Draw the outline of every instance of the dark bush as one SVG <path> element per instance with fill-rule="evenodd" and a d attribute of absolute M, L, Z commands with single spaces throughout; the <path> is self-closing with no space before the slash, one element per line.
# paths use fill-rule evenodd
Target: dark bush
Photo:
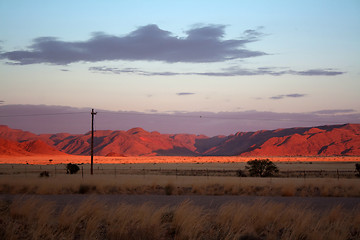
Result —
<path fill-rule="evenodd" d="M 49 177 L 50 175 L 48 171 L 42 171 L 41 173 L 40 171 L 39 177 Z"/>
<path fill-rule="evenodd" d="M 274 174 L 279 172 L 279 171 L 276 165 L 268 159 L 256 159 L 247 162 L 248 166 L 245 167 L 248 169 L 250 176 L 261 177 L 269 177 L 274 176 Z"/>
<path fill-rule="evenodd" d="M 358 173 L 354 174 L 358 177 L 360 177 L 360 163 L 356 163 L 355 165 L 356 171 Z"/>
<path fill-rule="evenodd" d="M 67 174 L 75 174 L 81 169 L 75 164 L 73 164 L 69 163 L 68 165 L 67 163 L 66 170 L 67 170 Z"/>
<path fill-rule="evenodd" d="M 168 195 L 172 195 L 175 188 L 173 184 L 169 183 L 167 185 L 166 183 L 164 190 L 165 190 L 165 194 Z"/>
<path fill-rule="evenodd" d="M 95 185 L 81 184 L 80 184 L 78 192 L 81 194 L 91 193 L 96 191 L 96 187 Z"/>
<path fill-rule="evenodd" d="M 242 170 L 240 169 L 236 171 L 236 175 L 239 177 L 247 177 L 246 173 Z"/>

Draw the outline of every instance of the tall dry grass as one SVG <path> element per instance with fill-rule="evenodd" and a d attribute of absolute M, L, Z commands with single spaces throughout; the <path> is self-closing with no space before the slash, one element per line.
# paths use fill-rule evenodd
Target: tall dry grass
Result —
<path fill-rule="evenodd" d="M 243 239 L 310 239 L 323 240 L 360 239 L 360 216 L 359 211 L 350 211 L 337 207 L 327 211 L 319 212 L 304 206 L 286 206 L 278 203 L 258 202 L 251 204 L 230 203 L 224 205 L 217 209 L 207 209 L 185 202 L 177 206 L 157 208 L 149 204 L 137 205 L 122 204 L 118 205 L 107 205 L 91 200 L 75 205 L 60 206 L 50 202 L 29 199 L 25 200 L 20 198 L 11 202 L 0 202 L 0 239 L 135 239 Z"/>
<path fill-rule="evenodd" d="M 313 196 L 336 197 L 360 197 L 360 183 L 359 179 L 349 179 L 317 178 L 310 179 L 288 178 L 252 178 L 222 177 L 168 176 L 163 176 L 149 175 L 145 176 L 133 175 L 117 175 L 116 177 L 109 175 L 97 175 L 81 178 L 81 175 L 67 175 L 63 174 L 55 177 L 43 178 L 33 175 L 28 176 L 18 175 L 0 175 L 0 193 L 5 194 L 136 194 L 179 195 L 244 195 L 267 196 L 294 196 L 309 197 Z"/>

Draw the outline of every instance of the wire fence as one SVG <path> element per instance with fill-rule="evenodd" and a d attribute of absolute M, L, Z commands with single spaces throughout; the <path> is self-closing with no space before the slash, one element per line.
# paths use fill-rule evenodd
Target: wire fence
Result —
<path fill-rule="evenodd" d="M 94 164 L 94 175 L 112 175 L 116 177 L 118 175 L 156 175 L 179 176 L 203 176 L 212 177 L 216 176 L 227 177 L 249 177 L 248 171 L 244 169 L 213 169 L 191 168 L 192 169 L 164 168 L 151 166 L 146 168 L 144 167 L 140 168 L 136 166 L 122 165 L 113 165 Z M 66 164 L 56 165 L 15 165 L 6 164 L 4 165 L 0 165 L 0 175 L 14 175 L 39 176 L 43 172 L 47 172 L 50 177 L 60 175 L 66 175 Z M 335 170 L 280 170 L 274 177 L 287 178 L 357 178 L 355 169 L 337 169 Z M 79 166 L 80 170 L 76 173 L 81 176 L 90 175 L 90 164 L 81 164 Z"/>

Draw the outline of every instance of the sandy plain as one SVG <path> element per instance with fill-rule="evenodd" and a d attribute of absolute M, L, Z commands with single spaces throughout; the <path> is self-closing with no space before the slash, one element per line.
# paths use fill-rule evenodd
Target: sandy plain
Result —
<path fill-rule="evenodd" d="M 267 158 L 274 162 L 294 163 L 305 162 L 360 162 L 360 156 L 328 156 L 324 157 L 316 156 L 303 156 L 281 157 L 257 157 L 221 156 L 188 157 L 186 156 L 140 156 L 118 157 L 94 156 L 94 164 L 123 164 L 146 163 L 244 163 L 253 159 L 262 159 Z M 8 163 L 13 164 L 39 164 L 43 165 L 50 164 L 56 164 L 73 163 L 78 164 L 85 163 L 90 163 L 90 156 L 68 155 L 35 155 L 31 156 L 0 156 L 0 164 L 4 164 Z"/>

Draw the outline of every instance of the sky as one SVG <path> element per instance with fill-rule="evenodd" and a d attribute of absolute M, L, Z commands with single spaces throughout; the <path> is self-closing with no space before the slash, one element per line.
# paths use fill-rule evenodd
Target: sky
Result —
<path fill-rule="evenodd" d="M 212 131 L 202 130 L 211 134 L 228 133 L 237 129 L 248 130 L 294 126 L 352 122 L 360 124 L 360 0 L 276 1 L 259 0 L 255 1 L 186 1 L 125 1 L 80 1 L 0 0 L 0 117 L 10 115 L 9 108 L 18 109 L 17 116 L 24 111 L 23 105 L 27 105 L 30 110 L 40 105 L 49 110 L 50 105 L 76 109 L 93 108 L 108 112 L 131 112 L 153 114 L 186 114 L 190 116 L 215 116 L 219 118 L 245 118 L 254 123 L 244 122 L 226 130 L 223 125 L 212 125 L 207 127 L 220 129 Z M 14 119 L 0 118 L 0 124 L 10 124 Z M 269 126 L 264 119 L 278 122 Z M 150 130 L 163 129 L 159 126 L 153 125 Z M 112 128 L 123 128 L 120 123 Z M 111 128 L 105 124 L 100 128 Z"/>

